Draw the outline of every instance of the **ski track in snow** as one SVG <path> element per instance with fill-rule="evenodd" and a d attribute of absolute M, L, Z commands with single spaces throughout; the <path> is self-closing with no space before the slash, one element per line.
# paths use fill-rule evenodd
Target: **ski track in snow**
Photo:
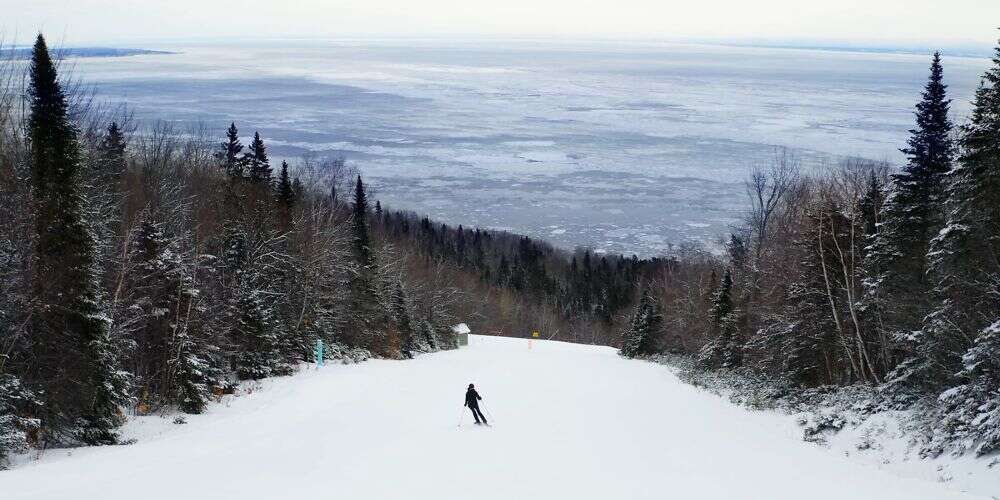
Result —
<path fill-rule="evenodd" d="M 235 499 L 479 499 L 824 499 L 936 500 L 988 498 L 954 491 L 942 484 L 897 476 L 855 463 L 799 439 L 799 432 L 790 419 L 768 412 L 750 412 L 683 383 L 662 365 L 620 359 L 611 348 L 536 341 L 529 351 L 526 340 L 471 336 L 469 347 L 403 361 L 378 360 L 350 366 L 334 365 L 264 382 L 252 393 L 211 407 L 205 415 L 187 416 L 188 425 L 171 425 L 172 417 L 137 417 L 126 426 L 125 437 L 139 437 L 134 445 L 47 451 L 40 460 L 27 462 L 0 474 L 0 495 L 4 500 Z M 461 405 L 467 383 L 475 382 L 494 427 L 480 429 Z"/>

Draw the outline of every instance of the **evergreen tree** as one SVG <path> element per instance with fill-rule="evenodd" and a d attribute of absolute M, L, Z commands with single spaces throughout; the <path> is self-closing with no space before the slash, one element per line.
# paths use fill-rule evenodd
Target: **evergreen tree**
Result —
<path fill-rule="evenodd" d="M 291 208 L 295 203 L 297 198 L 297 194 L 292 181 L 290 180 L 288 172 L 288 164 L 284 160 L 282 163 L 278 181 L 276 188 L 276 197 L 279 203 L 287 208 Z"/>
<path fill-rule="evenodd" d="M 283 363 L 281 350 L 282 344 L 281 325 L 272 307 L 273 293 L 269 287 L 274 281 L 267 276 L 266 270 L 270 269 L 273 261 L 267 241 L 254 240 L 243 228 L 231 225 L 227 230 L 227 243 L 225 255 L 225 264 L 233 277 L 231 281 L 232 294 L 229 301 L 228 314 L 229 335 L 236 347 L 233 362 L 234 370 L 240 379 L 257 379 L 288 373 L 289 367 Z"/>
<path fill-rule="evenodd" d="M 112 122 L 108 127 L 104 136 L 96 148 L 90 167 L 91 171 L 81 180 L 88 184 L 87 191 L 89 208 L 87 216 L 89 225 L 93 228 L 97 245 L 96 262 L 112 262 L 117 255 L 117 250 L 123 202 L 122 191 L 124 187 L 121 180 L 127 168 L 126 140 L 117 122 Z"/>
<path fill-rule="evenodd" d="M 732 291 L 733 283 L 731 271 L 727 269 L 718 287 L 713 296 L 711 308 L 709 312 L 712 338 L 705 346 L 699 356 L 700 362 L 711 367 L 725 367 L 729 368 L 739 366 L 741 347 L 739 343 L 737 315 L 732 302 Z"/>
<path fill-rule="evenodd" d="M 880 213 L 867 216 L 868 231 L 870 242 L 864 265 L 868 279 L 866 283 L 866 308 L 869 314 L 877 318 L 883 338 L 900 340 L 905 346 L 911 332 L 920 329 L 923 316 L 931 307 L 930 294 L 933 284 L 927 277 L 929 248 L 931 241 L 944 224 L 942 207 L 947 174 L 952 164 L 954 149 L 951 137 L 952 124 L 948 116 L 950 103 L 947 97 L 940 57 L 936 52 L 933 59 L 929 78 L 915 112 L 917 128 L 911 130 L 907 148 L 902 149 L 909 159 L 903 171 L 893 176 L 893 190 Z"/>
<path fill-rule="evenodd" d="M 255 132 L 254 138 L 250 145 L 250 150 L 244 157 L 244 162 L 248 169 L 250 183 L 270 185 L 272 177 L 272 171 L 264 143 L 260 136 L 259 132 Z"/>
<path fill-rule="evenodd" d="M 872 240 L 878 232 L 878 227 L 881 222 L 881 217 L 885 208 L 886 196 L 886 188 L 883 181 L 879 176 L 876 170 L 872 169 L 869 174 L 866 184 L 866 189 L 859 202 L 859 208 L 863 222 L 862 228 L 865 236 Z M 868 252 L 868 248 L 863 249 Z"/>
<path fill-rule="evenodd" d="M 641 356 L 655 354 L 657 350 L 656 344 L 662 329 L 663 319 L 659 304 L 647 286 L 643 291 L 640 299 L 630 319 L 627 327 L 623 334 L 622 346 L 619 352 L 622 356 L 631 358 Z"/>
<path fill-rule="evenodd" d="M 355 264 L 350 282 L 351 298 L 349 328 L 349 342 L 374 350 L 385 348 L 384 338 L 386 327 L 392 323 L 392 318 L 388 312 L 391 307 L 380 303 L 380 290 L 384 289 L 377 281 L 378 268 L 372 247 L 368 222 L 369 211 L 365 188 L 359 175 L 355 187 L 351 226 L 353 238 L 352 247 Z"/>
<path fill-rule="evenodd" d="M 10 454 L 27 451 L 29 445 L 27 433 L 39 430 L 39 423 L 38 419 L 21 416 L 27 414 L 31 414 L 38 410 L 40 403 L 34 394 L 22 384 L 16 376 L 0 372 L 0 471 L 5 470 L 8 464 Z"/>
<path fill-rule="evenodd" d="M 126 150 L 127 145 L 123 134 L 117 122 L 112 122 L 109 126 L 105 135 L 97 149 L 97 159 L 95 166 L 97 171 L 98 179 L 108 182 L 116 182 L 125 171 L 127 167 Z"/>
<path fill-rule="evenodd" d="M 729 257 L 730 263 L 734 269 L 739 271 L 744 269 L 748 260 L 749 252 L 747 248 L 745 239 L 737 234 L 734 233 L 730 234 L 730 239 L 726 246 L 727 253 Z"/>
<path fill-rule="evenodd" d="M 115 349 L 109 335 L 109 320 L 101 309 L 97 280 L 94 233 L 84 218 L 86 202 L 80 186 L 81 159 L 76 130 L 68 118 L 67 103 L 43 37 L 39 35 L 35 43 L 30 70 L 30 115 L 28 127 L 31 147 L 32 182 L 35 205 L 36 239 L 33 283 L 38 305 L 32 328 L 36 364 L 29 380 L 45 398 L 43 425 L 54 431 L 68 431 L 73 437 L 89 444 L 111 444 L 117 440 L 115 430 L 122 421 L 121 407 L 128 402 L 128 376 L 119 367 Z"/>
<path fill-rule="evenodd" d="M 221 151 L 215 155 L 220 162 L 220 166 L 226 173 L 232 177 L 238 178 L 244 176 L 245 164 L 244 158 L 239 154 L 243 151 L 244 147 L 239 138 L 238 129 L 232 122 L 226 133 L 227 140 L 221 144 Z"/>
<path fill-rule="evenodd" d="M 172 385 L 171 399 L 175 401 L 181 411 L 191 414 L 198 414 L 203 412 L 211 395 L 212 385 L 221 385 L 223 377 L 217 366 L 218 347 L 205 344 L 197 339 L 187 325 L 181 324 L 175 329 L 171 342 L 173 354 L 168 364 Z"/>
<path fill-rule="evenodd" d="M 943 423 L 945 433 L 964 443 L 978 443 L 977 453 L 983 454 L 1000 449 L 1000 364 L 1000 256 L 1000 114 L 1000 45 L 993 56 L 993 67 L 986 73 L 974 99 L 971 121 L 961 129 L 959 165 L 952 171 L 947 194 L 947 222 L 930 246 L 930 275 L 935 279 L 934 298 L 939 301 L 936 309 L 928 315 L 923 329 L 913 342 L 917 345 L 916 355 L 904 366 L 903 376 L 915 373 L 919 381 L 944 391 L 939 399 L 945 404 L 947 413 Z"/>
<path fill-rule="evenodd" d="M 423 339 L 423 340 L 432 351 L 437 350 L 441 348 L 441 344 L 438 339 L 435 330 L 435 328 L 431 321 L 427 319 L 422 319 L 419 324 L 419 334 Z"/>
<path fill-rule="evenodd" d="M 234 360 L 234 368 L 238 378 L 257 380 L 282 373 L 284 369 L 278 369 L 280 360 L 278 328 L 272 311 L 267 302 L 269 298 L 262 290 L 247 286 L 240 289 L 238 294 L 233 298 L 231 318 L 232 323 L 229 334 L 239 345 Z"/>
<path fill-rule="evenodd" d="M 198 340 L 191 328 L 199 322 L 191 316 L 200 312 L 194 304 L 200 293 L 188 271 L 184 256 L 179 250 L 176 241 L 166 237 L 159 224 L 153 222 L 147 213 L 132 238 L 130 262 L 134 262 L 131 304 L 128 310 L 132 317 L 128 322 L 137 347 L 133 356 L 132 370 L 143 388 L 143 393 L 168 403 L 177 404 L 184 412 L 197 413 L 202 410 L 209 396 L 210 383 L 218 377 L 211 362 L 216 351 Z"/>
<path fill-rule="evenodd" d="M 401 350 L 403 355 L 407 357 L 413 357 L 414 354 L 421 352 L 426 351 L 428 347 L 425 343 L 423 338 L 417 330 L 412 315 L 411 306 L 401 279 L 397 279 L 390 298 L 391 302 L 391 314 L 395 322 L 396 331 L 399 336 L 402 346 Z"/>
<path fill-rule="evenodd" d="M 365 188 L 359 175 L 356 182 L 354 197 L 353 212 L 351 223 L 353 235 L 353 242 L 352 246 L 357 264 L 362 267 L 370 270 L 374 265 L 374 258 L 371 246 L 368 222 L 368 206 Z"/>

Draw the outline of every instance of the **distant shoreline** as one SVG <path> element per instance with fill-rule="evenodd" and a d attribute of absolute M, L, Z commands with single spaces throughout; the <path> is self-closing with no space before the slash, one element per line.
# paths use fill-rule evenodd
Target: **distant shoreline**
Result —
<path fill-rule="evenodd" d="M 140 55 L 165 55 L 176 54 L 176 52 L 144 49 L 100 47 L 78 47 L 52 51 L 54 56 L 58 59 L 79 58 L 114 57 L 126 57 Z M 0 58 L 11 58 L 15 60 L 25 60 L 31 58 L 32 50 L 30 47 L 16 47 L 14 48 L 0 49 Z"/>

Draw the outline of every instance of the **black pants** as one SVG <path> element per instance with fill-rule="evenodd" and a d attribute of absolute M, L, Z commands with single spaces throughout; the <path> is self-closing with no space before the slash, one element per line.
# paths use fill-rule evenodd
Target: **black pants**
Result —
<path fill-rule="evenodd" d="M 483 424 L 488 423 L 486 417 L 482 413 L 477 405 L 473 406 L 469 406 L 470 411 L 471 410 L 475 420 L 476 424 L 481 424 L 480 419 Z"/>

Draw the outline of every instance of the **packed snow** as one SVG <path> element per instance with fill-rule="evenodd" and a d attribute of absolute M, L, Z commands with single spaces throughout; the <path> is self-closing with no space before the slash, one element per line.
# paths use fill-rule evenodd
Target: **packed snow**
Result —
<path fill-rule="evenodd" d="M 211 498 L 241 500 L 311 498 L 376 499 L 400 498 L 561 499 L 829 499 L 934 500 L 990 498 L 986 492 L 962 493 L 955 485 L 899 476 L 854 462 L 829 450 L 801 441 L 793 419 L 770 412 L 751 412 L 680 381 L 663 365 L 619 358 L 612 348 L 470 335 L 470 345 L 459 350 L 426 355 L 407 361 L 377 360 L 354 365 L 330 365 L 244 387 L 240 395 L 212 406 L 205 415 L 185 416 L 187 424 L 174 424 L 175 415 L 137 417 L 127 424 L 124 435 L 138 440 L 133 445 L 45 451 L 41 456 L 22 457 L 13 471 L 0 472 L 1 498 L 14 500 Z M 477 427 L 462 405 L 466 384 L 475 382 L 492 427 Z"/>

